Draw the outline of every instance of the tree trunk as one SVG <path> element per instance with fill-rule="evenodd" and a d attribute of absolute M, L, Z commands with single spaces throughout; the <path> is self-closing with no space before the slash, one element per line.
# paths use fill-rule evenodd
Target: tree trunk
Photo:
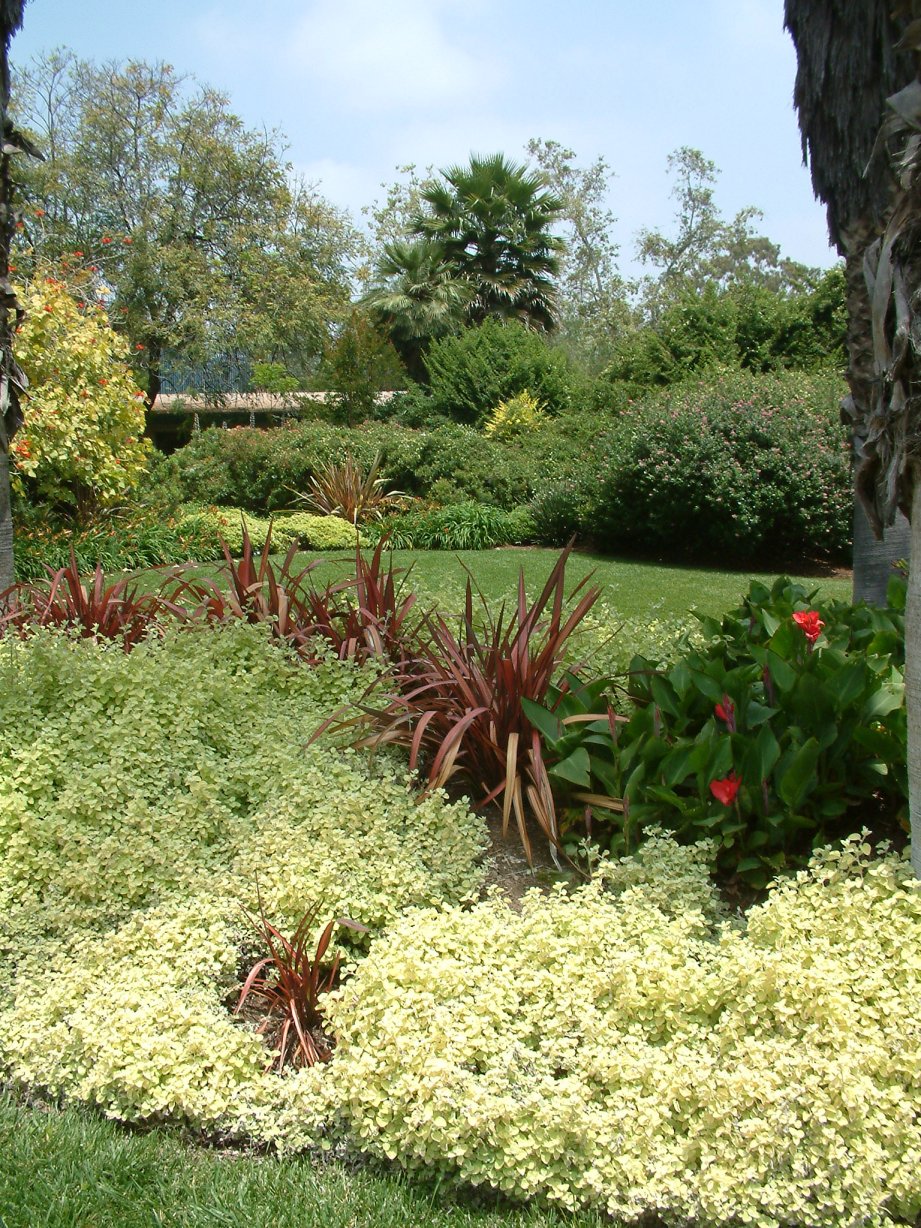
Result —
<path fill-rule="evenodd" d="M 894 524 L 886 529 L 884 539 L 878 539 L 874 533 L 861 503 L 855 499 L 853 519 L 853 588 L 852 599 L 854 603 L 862 601 L 869 604 L 886 605 L 888 583 L 894 572 L 894 565 L 900 560 L 908 561 L 911 547 L 911 526 L 900 512 Z"/>
<path fill-rule="evenodd" d="M 921 878 L 921 475 L 916 472 L 913 489 L 911 527 L 911 550 L 906 617 L 906 657 L 905 678 L 908 724 L 908 773 L 911 840 L 911 861 L 916 877 Z"/>
<path fill-rule="evenodd" d="M 0 447 L 0 592 L 4 591 L 14 583 L 13 530 L 11 511 L 10 492 L 9 453 Z"/>

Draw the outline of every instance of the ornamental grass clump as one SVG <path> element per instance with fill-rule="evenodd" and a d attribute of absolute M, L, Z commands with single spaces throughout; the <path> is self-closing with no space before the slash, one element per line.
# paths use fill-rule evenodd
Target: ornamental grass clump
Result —
<path fill-rule="evenodd" d="M 290 1060 L 292 1064 L 310 1066 L 331 1060 L 333 1043 L 325 1032 L 321 998 L 337 986 L 341 956 L 338 951 L 330 962 L 324 963 L 335 927 L 340 926 L 367 934 L 369 928 L 346 917 L 339 917 L 328 922 L 314 942 L 314 934 L 320 909 L 315 906 L 307 909 L 289 938 L 266 917 L 260 894 L 258 919 L 245 915 L 269 953 L 252 966 L 241 989 L 234 1012 L 239 1015 L 249 999 L 261 1002 L 261 1019 L 255 1031 L 273 1036 L 278 1072 Z"/>
<path fill-rule="evenodd" d="M 9 629 L 20 635 L 28 635 L 38 627 L 51 627 L 72 632 L 83 638 L 118 641 L 127 653 L 156 628 L 165 616 L 185 613 L 175 602 L 151 593 L 138 593 L 137 585 L 126 579 L 107 584 L 101 565 L 97 563 L 90 586 L 83 582 L 75 555 L 72 549 L 69 566 L 56 570 L 47 567 L 48 583 L 20 582 L 0 593 L 0 633 Z"/>
<path fill-rule="evenodd" d="M 601 593 L 583 579 L 568 597 L 574 604 L 566 611 L 565 568 L 570 548 L 561 553 L 536 601 L 529 603 L 520 571 L 516 606 L 507 618 L 504 605 L 495 616 L 481 592 L 479 617 L 475 617 L 472 581 L 467 582 L 464 614 L 457 635 L 441 615 L 426 615 L 414 651 L 387 679 L 383 705 L 370 694 L 359 717 L 344 718 L 339 712 L 320 728 L 357 729 L 356 746 L 398 745 L 408 750 L 411 771 L 424 767 L 429 789 L 441 788 L 456 774 L 474 786 L 480 807 L 501 799 L 505 831 L 513 813 L 526 856 L 532 858 L 525 811 L 531 812 L 554 847 L 560 843 L 555 808 L 544 765 L 539 734 L 526 715 L 522 700 L 544 703 L 554 678 L 561 672 L 567 640 Z"/>

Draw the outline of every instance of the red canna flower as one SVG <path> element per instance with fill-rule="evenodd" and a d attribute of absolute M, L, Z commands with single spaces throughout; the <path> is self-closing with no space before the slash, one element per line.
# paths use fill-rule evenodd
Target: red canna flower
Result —
<path fill-rule="evenodd" d="M 817 611 L 798 611 L 793 613 L 792 618 L 802 630 L 810 645 L 814 645 L 826 623 L 821 620 Z"/>
<path fill-rule="evenodd" d="M 730 732 L 735 732 L 736 727 L 735 722 L 735 707 L 728 695 L 724 694 L 721 703 L 717 703 L 714 708 L 714 713 L 717 718 L 725 723 Z"/>
<path fill-rule="evenodd" d="M 38 218 L 45 216 L 45 210 L 39 208 L 34 211 L 34 216 Z"/>
<path fill-rule="evenodd" d="M 742 779 L 734 772 L 730 772 L 726 778 L 712 780 L 709 786 L 712 794 L 718 801 L 727 806 L 732 804 L 738 792 Z"/>
<path fill-rule="evenodd" d="M 102 236 L 101 241 L 103 245 L 109 245 L 112 241 L 111 237 L 107 236 Z"/>
<path fill-rule="evenodd" d="M 84 255 L 83 251 L 78 250 L 73 252 L 73 256 L 76 258 L 82 258 Z"/>

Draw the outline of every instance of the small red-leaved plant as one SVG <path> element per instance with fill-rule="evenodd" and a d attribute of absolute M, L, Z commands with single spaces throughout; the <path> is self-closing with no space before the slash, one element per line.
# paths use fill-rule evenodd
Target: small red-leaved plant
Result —
<path fill-rule="evenodd" d="M 502 799 L 504 830 L 514 814 L 525 855 L 532 859 L 525 812 L 526 805 L 554 847 L 560 845 L 555 809 L 538 730 L 529 720 L 522 700 L 545 705 L 551 685 L 563 666 L 566 641 L 601 593 L 581 580 L 570 597 L 580 596 L 566 614 L 565 567 L 571 548 L 561 554 L 535 603 L 529 605 L 521 572 L 516 605 L 507 619 L 503 608 L 494 616 L 480 592 L 481 616 L 474 618 L 473 584 L 468 580 L 465 611 L 457 635 L 440 616 L 424 616 L 413 653 L 400 662 L 381 685 L 388 687 L 383 707 L 367 702 L 359 716 L 348 718 L 341 710 L 322 725 L 313 736 L 328 728 L 358 727 L 357 746 L 394 744 L 406 747 L 413 771 L 425 761 L 430 788 L 438 788 L 459 773 L 480 792 L 479 805 Z"/>
<path fill-rule="evenodd" d="M 43 583 L 19 583 L 0 593 L 0 630 L 9 628 L 23 634 L 36 627 L 54 627 L 74 630 L 83 638 L 119 640 L 127 652 L 147 635 L 158 618 L 165 613 L 175 614 L 181 611 L 175 604 L 151 593 L 140 594 L 128 578 L 107 584 L 101 566 L 97 565 L 91 584 L 83 584 L 73 549 L 69 565 L 56 571 L 48 567 L 49 582 Z"/>
<path fill-rule="evenodd" d="M 269 952 L 252 967 L 244 983 L 234 1013 L 239 1013 L 251 996 L 259 1001 L 262 1019 L 256 1031 L 274 1039 L 277 1057 L 273 1063 L 280 1072 L 289 1059 L 293 1065 L 310 1066 L 330 1059 L 331 1049 L 324 1031 L 320 997 L 336 987 L 341 955 L 336 953 L 331 962 L 324 962 L 336 925 L 367 933 L 367 927 L 346 917 L 334 918 L 325 926 L 315 946 L 311 943 L 320 909 L 315 906 L 308 909 L 289 938 L 267 919 L 260 899 L 259 920 L 245 914 Z"/>

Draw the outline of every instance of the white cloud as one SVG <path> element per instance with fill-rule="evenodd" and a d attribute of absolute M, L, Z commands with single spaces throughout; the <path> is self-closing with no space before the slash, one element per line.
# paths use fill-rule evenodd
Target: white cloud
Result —
<path fill-rule="evenodd" d="M 286 65 L 336 90 L 338 104 L 345 109 L 379 112 L 470 103 L 492 93 L 499 76 L 489 58 L 465 46 L 466 25 L 480 5 L 449 0 L 393 0 L 385 5 L 376 0 L 316 0 L 293 30 L 283 57 Z"/>

